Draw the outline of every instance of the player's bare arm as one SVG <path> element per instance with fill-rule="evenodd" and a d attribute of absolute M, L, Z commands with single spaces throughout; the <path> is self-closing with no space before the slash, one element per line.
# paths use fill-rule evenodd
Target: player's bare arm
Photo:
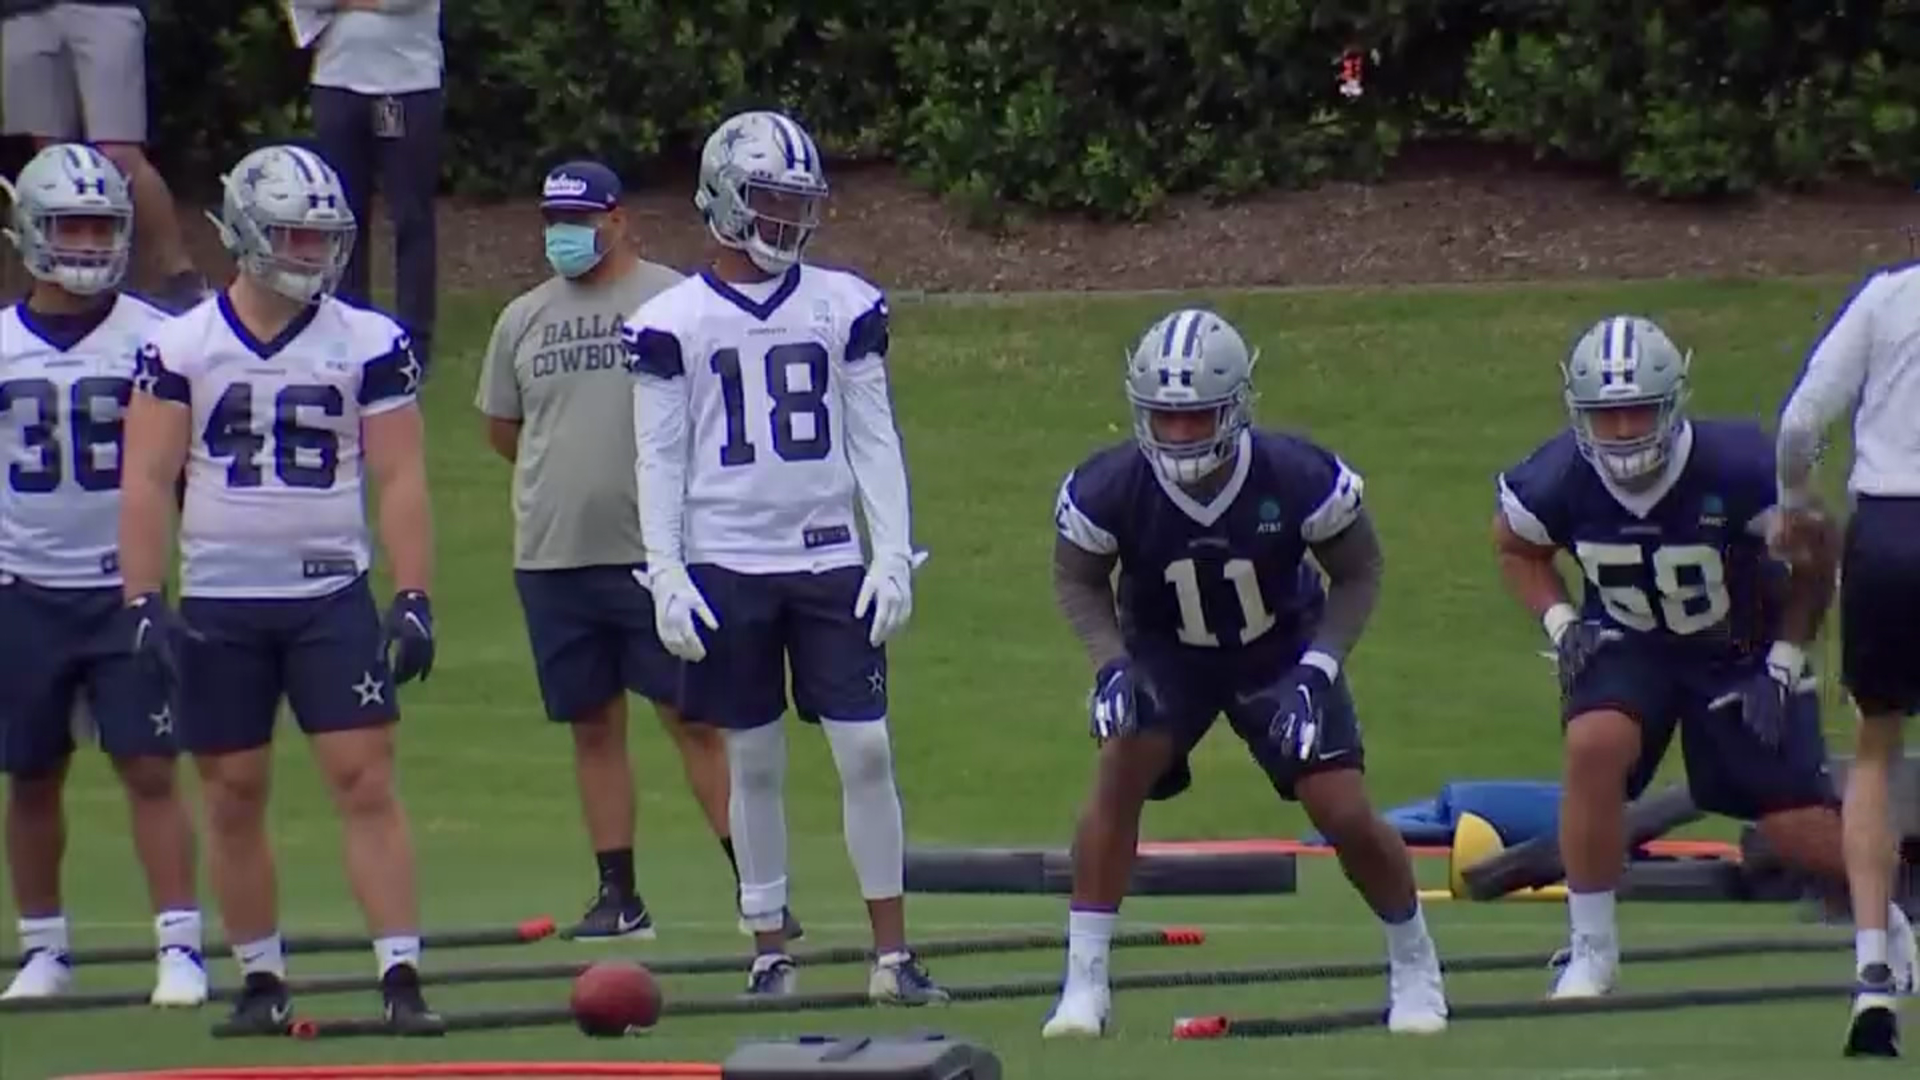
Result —
<path fill-rule="evenodd" d="M 506 420 L 495 417 L 486 417 L 486 437 L 491 448 L 502 458 L 510 463 L 517 463 L 517 458 L 522 422 L 518 420 Z"/>
<path fill-rule="evenodd" d="M 433 568 L 433 544 L 431 502 L 426 474 L 423 417 L 416 403 L 364 417 L 363 436 L 368 471 L 377 489 L 381 541 L 392 570 L 394 588 L 399 592 L 430 593 Z"/>
<path fill-rule="evenodd" d="M 124 594 L 129 600 L 160 591 L 165 581 L 176 484 L 184 467 L 191 438 L 191 409 L 185 404 L 164 400 L 142 389 L 131 396 L 125 419 L 123 450 L 122 497 L 119 521 L 119 558 Z"/>
<path fill-rule="evenodd" d="M 1064 537 L 1056 537 L 1052 565 L 1052 584 L 1056 603 L 1086 651 L 1093 667 L 1097 670 L 1127 655 L 1119 626 L 1111 580 L 1118 556 L 1091 553 Z"/>
<path fill-rule="evenodd" d="M 1509 591 L 1537 617 L 1544 621 L 1551 612 L 1564 611 L 1569 622 L 1574 615 L 1565 582 L 1555 563 L 1558 548 L 1532 542 L 1515 532 L 1504 513 L 1496 512 L 1493 522 L 1493 533 L 1501 574 Z"/>
<path fill-rule="evenodd" d="M 1385 567 L 1384 554 L 1368 513 L 1362 507 L 1350 524 L 1338 534 L 1310 548 L 1314 559 L 1328 576 L 1329 584 L 1325 607 L 1310 650 L 1326 654 L 1342 664 L 1359 640 L 1377 604 Z"/>
<path fill-rule="evenodd" d="M 1790 572 L 1787 579 L 1785 600 L 1781 612 L 1780 640 L 1804 647 L 1814 640 L 1837 591 L 1837 563 L 1841 540 L 1839 528 L 1825 515 L 1794 513 L 1796 520 L 1792 546 L 1782 553 Z"/>

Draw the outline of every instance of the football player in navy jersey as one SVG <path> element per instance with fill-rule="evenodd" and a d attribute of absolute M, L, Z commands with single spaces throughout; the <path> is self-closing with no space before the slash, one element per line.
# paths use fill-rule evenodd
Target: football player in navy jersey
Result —
<path fill-rule="evenodd" d="M 1057 499 L 1053 577 L 1058 601 L 1097 671 L 1089 706 L 1093 733 L 1100 743 L 1096 781 L 1076 831 L 1067 970 L 1062 994 L 1042 1031 L 1046 1037 L 1101 1035 L 1110 1015 L 1107 949 L 1130 876 L 1144 802 L 1173 797 L 1189 785 L 1188 755 L 1223 711 L 1282 799 L 1297 800 L 1338 853 L 1344 871 L 1385 926 L 1390 962 L 1388 1025 L 1394 1032 L 1433 1033 L 1446 1028 L 1447 1008 L 1437 952 L 1424 924 L 1408 854 L 1398 833 L 1375 814 L 1364 787 L 1362 738 L 1343 670 L 1377 598 L 1383 563 L 1378 542 L 1361 499 L 1362 479 L 1335 455 L 1302 438 L 1250 428 L 1251 371 L 1256 358 L 1233 325 L 1211 311 L 1184 309 L 1154 322 L 1130 353 L 1125 384 L 1134 414 L 1135 438 L 1097 453 L 1068 474 Z"/>
<path fill-rule="evenodd" d="M 1755 422 L 1689 419 L 1685 407 L 1690 357 L 1648 318 L 1615 315 L 1582 334 L 1562 367 L 1570 426 L 1499 477 L 1495 530 L 1502 572 L 1512 592 L 1540 618 L 1557 657 L 1566 748 L 1559 839 L 1567 873 L 1571 940 L 1554 998 L 1604 995 L 1616 984 L 1619 954 L 1613 906 L 1626 844 L 1624 804 L 1647 786 L 1676 731 L 1680 732 L 1691 793 L 1707 811 L 1753 821 L 1784 860 L 1840 887 L 1845 882 L 1838 817 L 1806 654 L 1834 589 L 1832 536 L 1776 558 L 1766 542 L 1776 503 L 1774 442 Z M 1585 588 L 1576 608 L 1553 561 L 1564 549 L 1578 562 Z M 1912 984 L 1913 932 L 1894 910 L 1900 979 Z"/>

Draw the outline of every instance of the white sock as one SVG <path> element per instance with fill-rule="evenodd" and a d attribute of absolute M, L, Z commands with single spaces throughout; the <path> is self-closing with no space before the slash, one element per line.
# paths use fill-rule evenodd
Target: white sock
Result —
<path fill-rule="evenodd" d="M 384 978 L 391 969 L 402 964 L 419 969 L 422 949 L 420 936 L 393 936 L 378 938 L 374 943 L 379 975 Z"/>
<path fill-rule="evenodd" d="M 1595 892 L 1569 892 L 1568 905 L 1572 932 L 1576 936 L 1587 936 L 1613 941 L 1616 937 L 1615 907 L 1617 894 L 1611 890 Z"/>
<path fill-rule="evenodd" d="M 203 943 L 203 924 L 201 915 L 197 910 L 180 909 L 160 912 L 155 919 L 155 930 L 157 949 L 162 953 L 172 950 L 184 950 L 197 956 L 201 954 Z"/>
<path fill-rule="evenodd" d="M 243 976 L 258 973 L 266 973 L 281 979 L 286 977 L 286 963 L 283 939 L 277 933 L 253 942 L 236 944 L 232 949 Z"/>
<path fill-rule="evenodd" d="M 903 814 L 894 776 L 889 734 L 884 716 L 878 720 L 853 722 L 822 719 L 842 786 L 844 838 L 864 899 L 871 901 L 901 897 L 904 891 L 904 835 Z"/>
<path fill-rule="evenodd" d="M 784 812 L 784 777 L 787 755 L 783 724 L 777 721 L 756 729 L 725 733 L 730 776 L 729 823 L 740 880 L 740 909 L 750 929 L 763 933 L 781 930 L 788 899 L 787 830 Z"/>
<path fill-rule="evenodd" d="M 1417 900 L 1413 912 L 1409 918 L 1397 923 L 1382 921 L 1387 939 L 1390 960 L 1397 962 L 1402 958 L 1423 958 L 1429 951 L 1430 938 L 1423 911 Z"/>
<path fill-rule="evenodd" d="M 43 918 L 23 918 L 18 921 L 18 935 L 22 953 L 44 950 L 57 958 L 69 957 L 71 950 L 68 925 L 65 916 L 57 915 Z"/>
<path fill-rule="evenodd" d="M 1886 964 L 1888 960 L 1888 935 L 1886 930 L 1858 929 L 1856 933 L 1856 954 L 1857 970 L 1863 970 L 1872 964 Z"/>
<path fill-rule="evenodd" d="M 1070 910 L 1068 933 L 1068 961 L 1067 992 L 1104 989 L 1107 985 L 1108 960 L 1111 940 L 1118 917 L 1115 911 L 1075 909 Z"/>

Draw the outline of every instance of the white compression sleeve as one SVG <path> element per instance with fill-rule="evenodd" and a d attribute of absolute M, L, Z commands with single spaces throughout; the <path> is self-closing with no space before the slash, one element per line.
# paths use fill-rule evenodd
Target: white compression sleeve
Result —
<path fill-rule="evenodd" d="M 894 778 L 889 732 L 885 718 L 867 721 L 822 720 L 842 786 L 844 838 L 865 900 L 895 899 L 904 893 L 904 828 L 902 808 Z"/>
<path fill-rule="evenodd" d="M 752 930 L 766 932 L 781 930 L 788 901 L 788 844 L 784 808 L 784 777 L 787 760 L 784 724 L 777 721 L 755 729 L 726 732 L 730 778 L 729 821 L 739 873 L 741 913 Z"/>

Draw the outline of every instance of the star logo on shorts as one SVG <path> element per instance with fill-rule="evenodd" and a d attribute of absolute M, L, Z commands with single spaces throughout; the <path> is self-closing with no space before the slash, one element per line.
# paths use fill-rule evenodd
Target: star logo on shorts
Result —
<path fill-rule="evenodd" d="M 132 381 L 134 389 L 140 394 L 151 396 L 155 394 L 157 387 L 157 377 L 149 373 L 142 372 L 135 375 Z"/>
<path fill-rule="evenodd" d="M 149 714 L 148 718 L 153 725 L 155 736 L 168 736 L 174 733 L 174 724 L 170 704 L 162 706 L 158 712 Z"/>
<path fill-rule="evenodd" d="M 384 704 L 385 685 L 383 680 L 377 677 L 373 671 L 367 671 L 361 680 L 351 688 L 359 697 L 359 705 L 363 707 L 378 704 Z"/>
<path fill-rule="evenodd" d="M 870 693 L 876 697 L 884 695 L 886 691 L 886 677 L 884 672 L 877 667 L 867 676 Z"/>

